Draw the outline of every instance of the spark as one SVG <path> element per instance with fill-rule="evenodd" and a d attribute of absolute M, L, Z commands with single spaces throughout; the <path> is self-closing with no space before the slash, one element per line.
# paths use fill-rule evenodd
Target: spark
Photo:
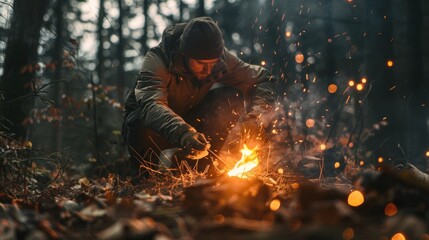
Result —
<path fill-rule="evenodd" d="M 388 68 L 389 67 L 393 67 L 394 63 L 392 60 L 388 60 L 387 63 Z"/>
<path fill-rule="evenodd" d="M 380 163 L 382 163 L 384 161 L 383 157 L 380 157 L 376 160 Z"/>
<path fill-rule="evenodd" d="M 353 87 L 355 84 L 354 80 L 349 80 L 348 85 L 351 87 Z"/>
<path fill-rule="evenodd" d="M 361 80 L 361 82 L 365 84 L 367 82 L 367 78 L 365 77 L 364 76 Z"/>

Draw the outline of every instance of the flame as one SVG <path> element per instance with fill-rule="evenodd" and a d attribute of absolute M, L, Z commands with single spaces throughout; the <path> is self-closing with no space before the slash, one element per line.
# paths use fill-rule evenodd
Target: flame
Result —
<path fill-rule="evenodd" d="M 257 147 L 253 148 L 254 149 L 249 149 L 245 143 L 243 149 L 241 149 L 242 156 L 240 160 L 235 164 L 234 168 L 229 171 L 228 174 L 229 176 L 233 176 L 241 178 L 247 178 L 244 174 L 249 171 L 256 167 L 259 163 L 259 160 L 256 153 Z"/>

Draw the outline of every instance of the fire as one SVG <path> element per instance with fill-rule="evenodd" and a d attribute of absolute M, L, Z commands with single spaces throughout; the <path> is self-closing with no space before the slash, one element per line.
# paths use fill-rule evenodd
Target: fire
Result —
<path fill-rule="evenodd" d="M 253 148 L 254 149 L 249 149 L 245 143 L 243 149 L 241 149 L 242 155 L 241 159 L 236 163 L 233 169 L 228 172 L 228 176 L 233 176 L 241 178 L 246 178 L 245 173 L 251 170 L 256 167 L 259 163 L 259 160 L 256 153 L 257 147 Z"/>

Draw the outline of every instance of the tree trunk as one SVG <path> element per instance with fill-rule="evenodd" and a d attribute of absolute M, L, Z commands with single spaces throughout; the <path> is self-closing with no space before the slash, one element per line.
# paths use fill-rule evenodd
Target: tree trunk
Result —
<path fill-rule="evenodd" d="M 392 41 L 392 20 L 390 10 L 392 4 L 391 0 L 384 0 L 376 1 L 368 0 L 367 20 L 366 53 L 366 60 L 368 81 L 372 87 L 368 96 L 367 109 L 369 114 L 367 118 L 369 129 L 375 123 L 386 122 L 388 126 L 382 126 L 375 133 L 375 134 L 367 144 L 370 149 L 374 151 L 375 157 L 379 156 L 388 157 L 404 157 L 400 147 L 403 146 L 404 132 L 400 122 L 404 114 L 397 110 L 398 104 L 395 92 L 390 90 L 394 85 L 394 75 L 393 68 L 387 67 L 387 60 L 394 60 Z"/>
<path fill-rule="evenodd" d="M 104 43 L 102 31 L 103 33 L 103 25 L 104 19 L 106 14 L 105 13 L 104 0 L 100 0 L 99 3 L 99 10 L 97 28 L 97 35 L 99 46 L 98 44 L 97 57 L 98 63 L 96 68 L 97 70 L 97 74 L 99 83 L 101 83 L 103 78 L 104 68 L 104 62 L 103 43 L 103 41 Z"/>
<path fill-rule="evenodd" d="M 147 42 L 148 38 L 147 39 L 148 31 L 149 22 L 148 9 L 150 4 L 150 0 L 144 0 L 143 12 L 144 18 L 144 25 L 143 34 L 141 40 L 141 47 L 143 55 L 145 55 L 148 50 Z"/>
<path fill-rule="evenodd" d="M 206 15 L 205 6 L 205 0 L 199 0 L 198 3 L 197 17 L 198 16 L 204 16 Z"/>
<path fill-rule="evenodd" d="M 125 42 L 123 35 L 123 18 L 124 13 L 122 4 L 122 0 L 118 0 L 119 11 L 118 28 L 118 36 L 119 40 L 118 45 L 118 57 L 119 63 L 117 75 L 118 98 L 121 102 L 126 100 L 124 98 L 125 76 L 124 65 L 125 64 L 124 51 L 124 44 L 125 46 L 124 40 Z"/>
<path fill-rule="evenodd" d="M 58 81 L 62 80 L 62 74 L 63 44 L 64 40 L 63 25 L 64 20 L 63 17 L 63 9 L 65 1 L 63 0 L 58 0 L 57 5 L 55 11 L 56 23 L 55 28 L 56 36 L 54 48 L 54 61 L 56 65 L 56 70 L 54 73 L 54 81 Z M 57 107 L 62 113 L 62 103 L 63 87 L 63 83 L 56 83 L 54 86 L 54 99 L 57 105 Z M 54 145 L 57 151 L 62 151 L 62 120 L 59 120 L 59 122 L 55 129 L 55 141 Z"/>
<path fill-rule="evenodd" d="M 183 13 L 185 5 L 183 1 L 184 0 L 179 0 L 179 22 L 183 22 L 184 18 L 183 20 Z"/>
<path fill-rule="evenodd" d="M 416 161 L 416 159 L 425 159 L 425 151 L 429 141 L 427 121 L 428 121 L 428 101 L 429 92 L 428 81 L 424 79 L 423 68 L 422 43 L 421 38 L 422 34 L 422 11 L 421 0 L 415 1 L 408 1 L 408 43 L 410 51 L 409 58 L 409 74 L 408 89 L 410 96 L 409 95 L 408 116 L 408 151 L 412 161 Z"/>
<path fill-rule="evenodd" d="M 23 123 L 29 115 L 34 103 L 32 84 L 35 76 L 34 74 L 37 62 L 37 52 L 39 44 L 40 30 L 43 22 L 43 18 L 49 4 L 49 0 L 15 0 L 13 6 L 13 14 L 5 52 L 4 69 L 4 73 L 0 81 L 0 90 L 4 95 L 4 102 L 3 117 L 8 120 L 11 124 L 5 123 L 8 129 L 5 130 L 16 134 L 17 139 L 24 140 L 27 136 L 27 130 Z"/>

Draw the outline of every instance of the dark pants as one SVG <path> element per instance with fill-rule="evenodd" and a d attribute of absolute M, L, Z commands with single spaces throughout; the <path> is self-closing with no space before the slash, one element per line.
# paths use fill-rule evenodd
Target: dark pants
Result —
<path fill-rule="evenodd" d="M 203 133 L 211 145 L 211 149 L 214 153 L 220 151 L 225 142 L 232 127 L 237 123 L 239 118 L 243 115 L 244 109 L 244 98 L 238 91 L 232 88 L 224 87 L 220 87 L 210 91 L 199 107 L 182 117 L 186 122 L 192 126 L 199 132 Z M 152 130 L 141 126 L 139 118 L 140 112 L 138 109 L 128 115 L 124 123 L 124 140 L 128 146 L 128 150 L 132 161 L 137 165 L 141 164 L 154 169 L 158 163 L 160 151 L 175 147 L 169 141 Z M 208 158 L 199 160 L 200 170 L 212 161 Z"/>

